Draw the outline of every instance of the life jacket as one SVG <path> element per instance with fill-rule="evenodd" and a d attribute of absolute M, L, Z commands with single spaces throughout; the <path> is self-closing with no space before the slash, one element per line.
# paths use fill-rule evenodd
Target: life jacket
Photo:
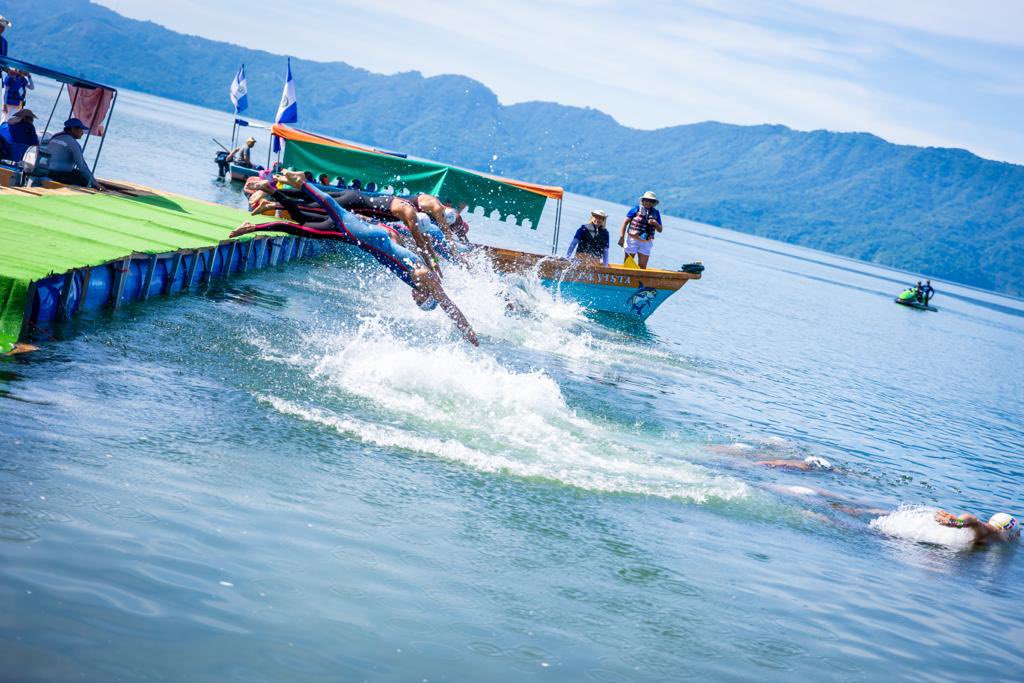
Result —
<path fill-rule="evenodd" d="M 577 247 L 577 254 L 586 254 L 598 257 L 602 257 L 605 249 L 608 245 L 608 241 L 607 237 L 603 236 L 600 228 L 593 230 L 589 229 L 592 224 L 585 224 L 580 227 L 585 228 L 582 232 Z"/>
<path fill-rule="evenodd" d="M 647 241 L 653 239 L 655 230 L 651 222 L 652 217 L 651 210 L 641 206 L 631 221 L 629 227 L 629 234 L 635 238 Z"/>

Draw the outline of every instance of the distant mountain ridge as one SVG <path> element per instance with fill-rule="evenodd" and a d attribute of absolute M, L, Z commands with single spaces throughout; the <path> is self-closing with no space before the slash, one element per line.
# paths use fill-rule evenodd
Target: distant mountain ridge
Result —
<path fill-rule="evenodd" d="M 562 185 L 575 192 L 630 204 L 645 189 L 654 189 L 662 199 L 662 209 L 674 215 L 1020 296 L 1024 289 L 1024 166 L 987 160 L 963 150 L 895 145 L 867 133 L 799 132 L 780 125 L 741 126 L 710 122 L 645 131 L 627 128 L 600 111 L 539 101 L 502 106 L 493 92 L 477 81 L 456 74 L 425 78 L 417 71 L 383 76 L 339 62 L 325 63 L 293 59 L 302 127 L 504 175 Z M 3 0 L 0 12 L 16 21 L 10 33 L 11 55 L 123 87 L 227 111 L 227 86 L 239 63 L 246 63 L 253 118 L 271 119 L 275 113 L 284 65 L 282 56 L 173 32 L 155 24 L 132 20 L 84 0 Z"/>

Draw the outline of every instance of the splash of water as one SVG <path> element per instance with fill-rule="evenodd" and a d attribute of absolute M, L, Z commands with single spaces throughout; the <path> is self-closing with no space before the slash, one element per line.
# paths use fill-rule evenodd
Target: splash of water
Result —
<path fill-rule="evenodd" d="M 938 524 L 934 518 L 937 509 L 933 507 L 919 506 L 902 506 L 896 511 L 872 520 L 869 526 L 887 535 L 907 540 L 945 546 L 960 549 L 968 547 L 972 544 L 973 534 L 970 530 L 951 528 Z"/>

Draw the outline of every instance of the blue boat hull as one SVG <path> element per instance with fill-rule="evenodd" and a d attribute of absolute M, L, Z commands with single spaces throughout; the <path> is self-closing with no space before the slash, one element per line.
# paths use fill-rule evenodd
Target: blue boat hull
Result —
<path fill-rule="evenodd" d="M 610 266 L 549 257 L 493 247 L 484 247 L 498 271 L 536 275 L 544 285 L 558 291 L 561 296 L 576 301 L 589 310 L 621 315 L 644 321 L 689 280 L 700 279 L 700 274 L 650 269 L 644 270 L 619 266 Z"/>

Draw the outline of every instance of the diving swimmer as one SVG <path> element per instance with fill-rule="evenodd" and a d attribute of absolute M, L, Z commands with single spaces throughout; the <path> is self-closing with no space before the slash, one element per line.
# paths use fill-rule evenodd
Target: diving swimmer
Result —
<path fill-rule="evenodd" d="M 357 189 L 336 190 L 332 189 L 324 191 L 342 208 L 360 215 L 384 221 L 400 221 L 415 241 L 416 249 L 432 269 L 437 270 L 436 240 L 432 240 L 420 229 L 419 214 L 427 215 L 440 228 L 449 253 L 457 259 L 459 254 L 457 236 L 453 231 L 461 221 L 459 214 L 444 205 L 432 195 L 420 194 L 408 198 L 385 195 L 368 195 Z M 317 206 L 308 207 L 308 199 L 301 191 L 277 189 L 270 181 L 255 182 L 250 189 L 266 194 L 257 201 L 251 200 L 252 213 L 259 213 L 280 208 L 288 212 L 291 218 L 302 225 L 308 220 L 323 220 L 323 213 Z"/>
<path fill-rule="evenodd" d="M 973 543 L 978 544 L 986 544 L 1006 542 L 1011 542 L 1018 539 L 1021 534 L 1021 529 L 1016 519 L 1008 513 L 995 513 L 986 524 L 970 513 L 957 517 L 943 509 L 935 513 L 935 521 L 944 526 L 955 528 L 968 528 L 974 533 Z"/>
<path fill-rule="evenodd" d="M 412 288 L 412 297 L 419 307 L 427 311 L 440 306 L 463 334 L 464 338 L 475 346 L 479 345 L 478 338 L 464 315 L 444 291 L 437 275 L 420 256 L 402 245 L 399 237 L 387 227 L 368 224 L 338 204 L 334 199 L 306 180 L 301 172 L 285 171 L 276 179 L 301 190 L 324 211 L 325 218 L 316 222 L 308 220 L 303 224 L 281 221 L 256 225 L 246 222 L 228 235 L 233 238 L 258 231 L 284 232 L 293 235 L 315 239 L 333 239 L 355 245 L 372 256 Z"/>

